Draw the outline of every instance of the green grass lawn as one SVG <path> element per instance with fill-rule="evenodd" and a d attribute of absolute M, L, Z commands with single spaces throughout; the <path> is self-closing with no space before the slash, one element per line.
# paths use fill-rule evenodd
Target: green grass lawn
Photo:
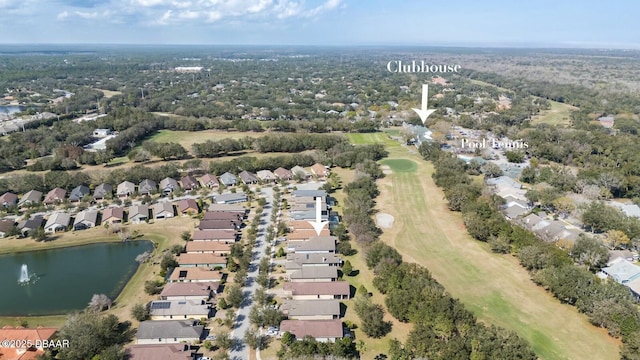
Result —
<path fill-rule="evenodd" d="M 551 109 L 542 111 L 539 115 L 534 116 L 531 122 L 533 124 L 546 124 L 551 125 L 568 127 L 570 124 L 570 112 L 577 109 L 576 107 L 566 104 L 553 101 L 549 101 L 551 104 Z"/>
<path fill-rule="evenodd" d="M 385 133 L 391 136 L 401 136 L 401 130 L 397 128 L 390 128 L 392 129 L 387 129 L 383 130 L 384 132 Z"/>
<path fill-rule="evenodd" d="M 405 159 L 386 159 L 381 161 L 381 164 L 389 166 L 393 172 L 415 172 L 417 169 L 417 164 L 413 161 Z"/>
<path fill-rule="evenodd" d="M 400 146 L 398 142 L 392 139 L 386 134 L 382 132 L 375 132 L 373 133 L 351 133 L 345 134 L 351 143 L 357 145 L 377 143 L 381 143 L 391 147 Z"/>
<path fill-rule="evenodd" d="M 396 148 L 389 159 L 381 161 L 394 172 L 379 181 L 381 195 L 377 198 L 378 210 L 395 216 L 394 228 L 384 230 L 382 240 L 394 246 L 403 256 L 406 261 L 416 262 L 426 267 L 453 297 L 459 298 L 482 322 L 497 325 L 516 332 L 530 342 L 537 354 L 543 359 L 617 359 L 619 342 L 608 336 L 604 330 L 592 326 L 584 315 L 580 314 L 574 307 L 562 304 L 542 288 L 534 284 L 526 270 L 522 268 L 513 256 L 493 254 L 487 244 L 476 241 L 467 234 L 460 214 L 448 211 L 442 190 L 437 188 L 431 178 L 433 167 L 415 155 L 410 155 L 405 148 Z"/>

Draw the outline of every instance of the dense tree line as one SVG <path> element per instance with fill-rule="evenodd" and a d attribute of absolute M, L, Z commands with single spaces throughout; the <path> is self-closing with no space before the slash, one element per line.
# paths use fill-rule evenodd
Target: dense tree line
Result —
<path fill-rule="evenodd" d="M 364 175 L 344 187 L 344 191 L 346 195 L 344 202 L 344 212 L 343 219 L 350 234 L 360 243 L 364 245 L 370 244 L 377 240 L 380 234 L 380 230 L 376 225 L 372 217 L 374 211 L 375 203 L 374 199 L 379 193 L 374 179 L 368 175 Z"/>
<path fill-rule="evenodd" d="M 240 139 L 225 138 L 217 141 L 212 140 L 208 140 L 203 143 L 196 143 L 192 145 L 193 154 L 197 157 L 202 158 L 211 158 L 225 156 L 239 151 L 252 149 L 253 139 L 249 137 L 245 137 Z"/>
<path fill-rule="evenodd" d="M 471 69 L 462 69 L 461 75 L 484 81 L 497 86 L 509 89 L 518 89 L 519 93 L 541 97 L 550 100 L 573 105 L 589 112 L 602 113 L 616 113 L 627 112 L 636 113 L 640 112 L 636 97 L 630 93 L 616 93 L 606 92 L 593 88 L 589 88 L 575 84 L 559 84 L 558 82 L 546 80 L 533 80 L 522 77 L 510 77 L 493 73 L 488 73 L 470 70 Z M 597 102 L 593 99 L 600 99 Z"/>
<path fill-rule="evenodd" d="M 217 141 L 209 140 L 203 143 L 199 143 L 193 144 L 192 148 L 195 156 L 209 158 L 223 156 L 240 151 L 253 149 L 261 153 L 278 152 L 301 152 L 307 150 L 327 150 L 338 144 L 348 144 L 347 140 L 344 136 L 327 134 L 268 134 L 257 138 L 246 137 L 239 139 L 226 138 Z"/>
<path fill-rule="evenodd" d="M 593 129 L 579 129 L 575 130 L 551 128 L 544 128 L 532 129 L 526 133 L 529 146 L 528 154 L 542 161 L 549 161 L 561 164 L 575 166 L 580 169 L 577 176 L 560 178 L 562 182 L 573 181 L 575 184 L 571 190 L 581 192 L 585 185 L 595 185 L 609 192 L 610 196 L 631 198 L 640 197 L 640 154 L 634 150 L 640 148 L 640 138 L 634 135 L 619 133 L 614 136 L 608 134 L 607 130 L 598 125 Z M 525 180 L 532 183 L 545 181 L 549 176 L 541 169 L 534 166 L 526 174 Z M 570 182 L 566 186 L 572 187 Z"/>
<path fill-rule="evenodd" d="M 393 340 L 390 345 L 389 354 L 391 359 L 409 359 L 418 358 L 451 359 L 537 359 L 536 355 L 528 344 L 516 334 L 494 326 L 488 327 L 478 322 L 474 315 L 457 300 L 452 298 L 439 283 L 434 280 L 428 270 L 417 264 L 403 262 L 400 256 L 394 249 L 383 243 L 376 243 L 367 254 L 367 265 L 375 271 L 374 286 L 385 295 L 385 303 L 390 313 L 399 321 L 413 323 L 414 327 L 403 345 L 397 340 Z"/>
<path fill-rule="evenodd" d="M 301 339 L 296 339 L 295 336 L 286 331 L 281 340 L 282 347 L 277 354 L 279 359 L 302 359 L 319 357 L 323 358 L 340 359 L 349 359 L 358 358 L 359 353 L 352 338 L 347 337 L 338 339 L 334 342 L 319 342 L 314 338 L 309 336 Z"/>
<path fill-rule="evenodd" d="M 435 169 L 433 176 L 435 183 L 444 189 L 445 195 L 450 203 L 459 203 L 451 209 L 461 211 L 468 233 L 478 240 L 488 242 L 494 251 L 514 254 L 525 268 L 530 271 L 535 282 L 548 290 L 562 302 L 576 306 L 580 312 L 585 313 L 594 325 L 606 328 L 612 336 L 621 337 L 623 341 L 621 352 L 623 359 L 634 359 L 638 355 L 633 353 L 640 342 L 640 314 L 633 302 L 629 289 L 613 281 L 602 281 L 589 270 L 598 270 L 604 256 L 602 244 L 589 239 L 578 239 L 571 251 L 573 258 L 565 251 L 552 244 L 547 243 L 537 238 L 533 233 L 505 220 L 499 209 L 500 202 L 497 198 L 484 195 L 479 192 L 467 192 L 466 196 L 460 197 L 459 192 L 471 183 L 470 177 L 466 174 L 467 166 L 464 162 L 453 155 L 439 150 L 428 144 L 422 144 L 419 150 L 425 159 L 433 161 Z M 586 212 L 601 215 L 604 205 L 597 202 Z M 609 224 L 595 222 L 590 225 L 600 227 L 604 231 Z"/>

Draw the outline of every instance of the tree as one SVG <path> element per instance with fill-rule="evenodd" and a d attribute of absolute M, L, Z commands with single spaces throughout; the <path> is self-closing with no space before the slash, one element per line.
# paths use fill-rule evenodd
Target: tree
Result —
<path fill-rule="evenodd" d="M 281 343 L 286 346 L 290 346 L 295 340 L 295 336 L 291 333 L 288 331 L 287 331 L 282 334 Z"/>
<path fill-rule="evenodd" d="M 235 308 L 239 308 L 243 300 L 243 293 L 241 288 L 237 285 L 230 285 L 227 289 L 227 293 L 226 298 L 227 302 L 233 307 Z"/>
<path fill-rule="evenodd" d="M 192 237 L 191 232 L 187 231 L 185 231 L 181 233 L 181 239 L 185 241 L 191 241 L 192 239 Z"/>
<path fill-rule="evenodd" d="M 585 226 L 595 232 L 607 231 L 611 229 L 617 229 L 621 227 L 621 223 L 624 215 L 618 210 L 599 201 L 594 201 L 588 205 L 582 215 L 582 220 Z"/>
<path fill-rule="evenodd" d="M 136 304 L 132 307 L 131 312 L 131 316 L 137 320 L 138 321 L 143 321 L 148 319 L 149 317 L 149 312 L 146 306 L 145 306 L 141 304 Z"/>
<path fill-rule="evenodd" d="M 350 256 L 355 254 L 356 250 L 352 248 L 352 247 L 349 241 L 343 240 L 338 243 L 337 247 L 338 253 L 339 253 L 345 256 Z"/>
<path fill-rule="evenodd" d="M 355 302 L 355 310 L 361 321 L 361 325 L 360 327 L 367 336 L 374 338 L 379 338 L 384 336 L 391 331 L 392 323 L 390 322 L 384 321 L 384 311 L 381 305 L 372 303 L 369 297 L 358 297 Z"/>
<path fill-rule="evenodd" d="M 267 304 L 270 300 L 270 296 L 267 292 L 264 287 L 259 287 L 255 292 L 255 293 L 253 298 L 256 305 L 262 306 L 267 305 Z"/>
<path fill-rule="evenodd" d="M 149 295 L 156 295 L 160 293 L 161 292 L 164 285 L 164 282 L 160 280 L 149 280 L 145 282 L 144 288 L 145 292 Z"/>
<path fill-rule="evenodd" d="M 256 276 L 256 280 L 255 280 L 259 285 L 263 287 L 267 287 L 269 284 L 269 278 L 268 274 L 261 272 Z"/>
<path fill-rule="evenodd" d="M 47 234 L 42 227 L 38 227 L 36 230 L 31 233 L 31 238 L 38 242 L 45 241 L 47 240 L 48 236 Z"/>
<path fill-rule="evenodd" d="M 223 310 L 228 308 L 229 307 L 225 299 L 224 298 L 220 298 L 217 303 L 218 307 Z"/>
<path fill-rule="evenodd" d="M 67 347 L 63 347 L 60 351 L 57 358 L 72 360 L 82 360 L 93 359 L 95 355 L 112 353 L 112 350 L 107 350 L 109 347 L 114 346 L 121 348 L 123 344 L 130 342 L 133 337 L 133 333 L 130 322 L 120 322 L 116 316 L 111 314 L 97 317 L 94 313 L 71 314 L 67 320 L 60 328 L 58 332 L 58 338 L 63 339 L 73 339 L 74 346 Z M 106 357 L 103 359 L 114 359 L 111 357 Z"/>
<path fill-rule="evenodd" d="M 351 276 L 353 269 L 351 264 L 349 260 L 346 260 L 343 265 L 342 267 L 342 271 L 344 275 L 349 276 Z"/>
<path fill-rule="evenodd" d="M 166 253 L 163 257 L 160 263 L 161 270 L 165 273 L 169 270 L 167 269 L 178 267 L 178 262 L 175 258 L 171 253 Z"/>
<path fill-rule="evenodd" d="M 177 245 L 172 246 L 170 250 L 171 253 L 177 256 L 177 255 L 181 254 L 184 250 L 184 246 L 179 244 L 175 244 Z"/>
<path fill-rule="evenodd" d="M 105 308 L 110 309 L 110 308 L 112 304 L 112 300 L 108 298 L 105 294 L 94 294 L 91 299 L 91 300 L 88 305 L 88 308 L 96 312 L 100 312 L 101 311 Z"/>
<path fill-rule="evenodd" d="M 224 331 L 217 333 L 216 336 L 215 343 L 217 347 L 222 349 L 226 351 L 230 349 L 233 345 L 233 338 L 231 338 L 228 332 Z"/>
<path fill-rule="evenodd" d="M 623 232 L 619 230 L 609 230 L 604 238 L 605 243 L 609 248 L 614 249 L 624 249 L 628 248 L 631 243 L 631 241 L 627 235 Z"/>
<path fill-rule="evenodd" d="M 243 338 L 245 342 L 250 348 L 254 349 L 264 349 L 268 344 L 268 340 L 258 334 L 254 329 L 251 328 L 244 332 L 246 333 Z"/>
<path fill-rule="evenodd" d="M 487 178 L 494 178 L 499 177 L 503 175 L 503 171 L 502 170 L 496 163 L 492 162 L 488 162 L 482 166 L 481 169 Z"/>
<path fill-rule="evenodd" d="M 557 198 L 552 202 L 553 206 L 558 213 L 564 218 L 574 211 L 576 207 L 574 201 L 570 198 L 566 196 L 562 196 Z"/>
<path fill-rule="evenodd" d="M 508 161 L 514 163 L 522 163 L 524 160 L 524 153 L 519 151 L 505 151 L 505 155 Z"/>
<path fill-rule="evenodd" d="M 229 310 L 225 312 L 225 319 L 223 320 L 224 324 L 230 328 L 233 328 L 236 318 L 236 314 L 233 310 Z"/>

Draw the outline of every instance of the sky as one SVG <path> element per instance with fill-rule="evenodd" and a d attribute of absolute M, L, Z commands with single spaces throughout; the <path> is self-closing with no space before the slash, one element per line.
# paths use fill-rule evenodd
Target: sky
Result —
<path fill-rule="evenodd" d="M 0 0 L 0 44 L 188 44 L 291 45 L 395 45 L 450 46 L 542 47 L 613 48 L 640 48 L 640 28 L 635 18 L 640 11 L 640 2 L 631 0 L 608 1 L 596 0 L 531 1 L 491 0 L 343 0 Z"/>

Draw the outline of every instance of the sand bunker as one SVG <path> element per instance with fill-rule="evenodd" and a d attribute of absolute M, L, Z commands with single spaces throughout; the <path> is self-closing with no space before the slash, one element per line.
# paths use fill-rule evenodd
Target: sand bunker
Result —
<path fill-rule="evenodd" d="M 394 218 L 392 215 L 384 213 L 380 213 L 376 215 L 376 220 L 378 225 L 382 228 L 392 228 L 394 220 Z"/>
<path fill-rule="evenodd" d="M 381 167 L 383 174 L 392 174 L 392 170 L 391 170 L 390 166 L 386 165 L 381 165 Z"/>

